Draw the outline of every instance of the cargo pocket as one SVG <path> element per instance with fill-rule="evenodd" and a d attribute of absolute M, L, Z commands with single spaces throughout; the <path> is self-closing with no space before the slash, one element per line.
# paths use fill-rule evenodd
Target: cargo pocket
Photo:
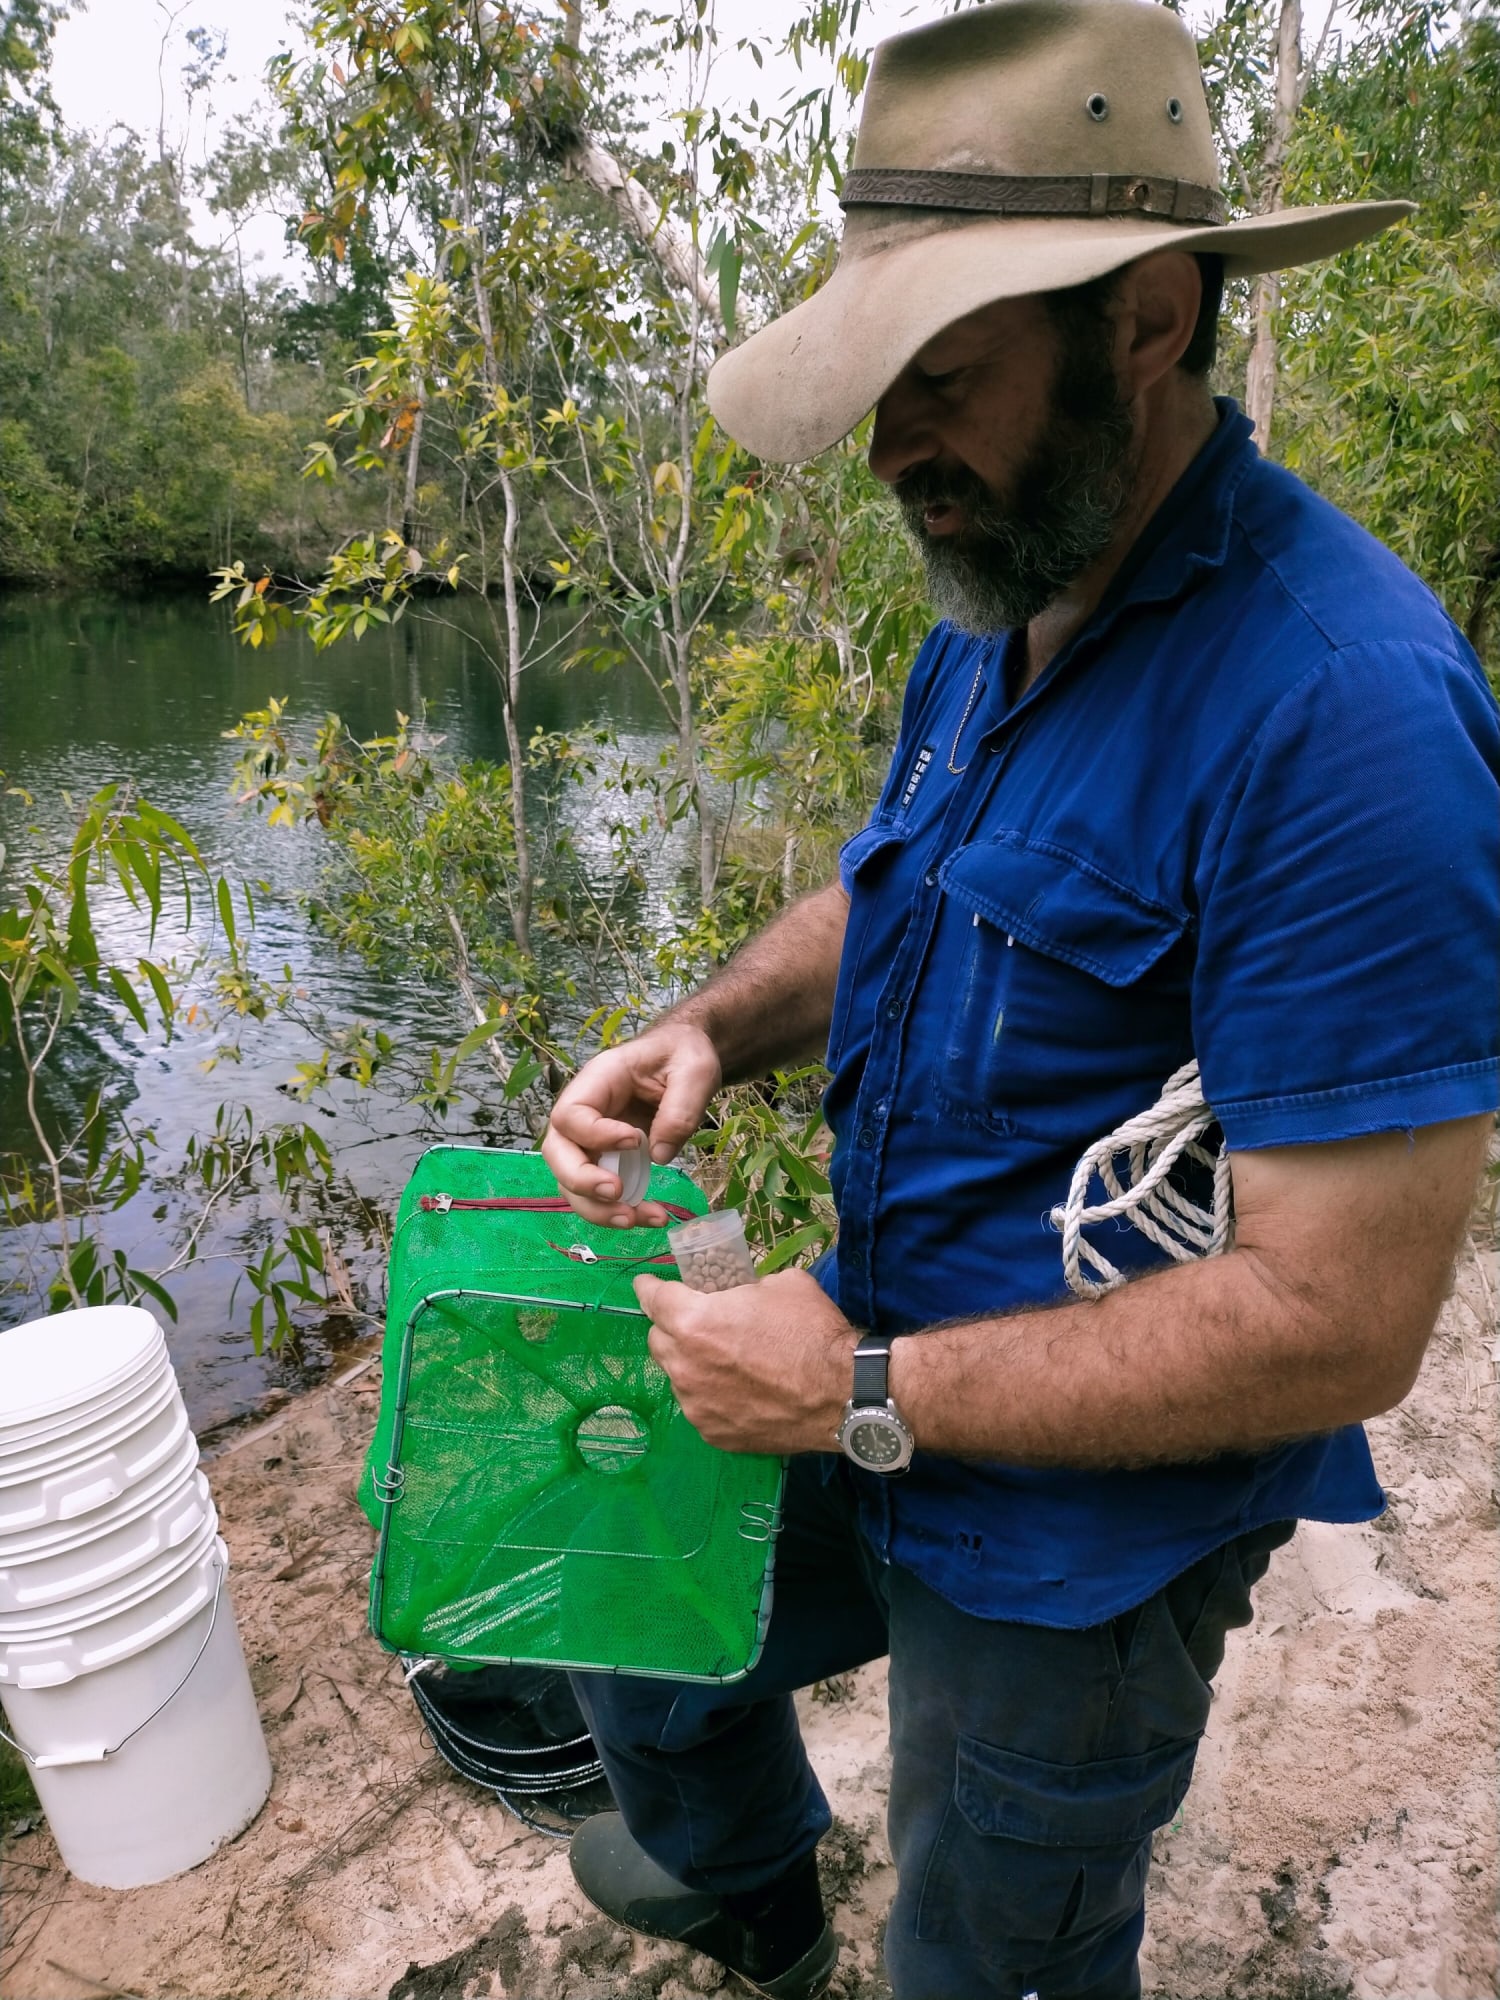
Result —
<path fill-rule="evenodd" d="M 955 1782 L 923 1879 L 914 1929 L 919 1940 L 994 1952 L 1009 1940 L 1034 1946 L 1107 1930 L 1130 1919 L 1142 1900 L 1150 1857 L 1149 1835 L 1171 1818 L 1189 1789 L 1198 1738 L 1170 1742 L 1142 1755 L 1079 1766 L 1055 1765 L 962 1736 L 958 1739 Z"/>
<path fill-rule="evenodd" d="M 852 999 L 858 990 L 877 899 L 873 892 L 894 858 L 910 837 L 910 826 L 877 819 L 846 842 L 840 850 L 839 871 L 842 886 L 850 899 L 850 910 L 841 955 L 827 1051 L 827 1066 L 835 1069 L 845 1049 Z"/>
<path fill-rule="evenodd" d="M 945 861 L 940 876 L 951 943 L 940 959 L 957 972 L 932 1083 L 944 1111 L 963 1122 L 1058 1143 L 1073 1140 L 1079 1100 L 1119 1086 L 1123 1068 L 1157 1086 L 1187 1055 L 1188 978 L 1185 956 L 1172 955 L 1189 926 L 1186 916 L 1149 901 L 1071 857 L 1011 833 L 960 848 Z"/>

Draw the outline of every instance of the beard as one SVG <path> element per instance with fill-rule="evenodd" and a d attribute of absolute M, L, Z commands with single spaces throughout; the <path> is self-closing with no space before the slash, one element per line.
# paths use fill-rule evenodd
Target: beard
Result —
<path fill-rule="evenodd" d="M 902 518 L 922 554 L 932 604 L 938 615 L 969 635 L 982 636 L 1029 624 L 1108 547 L 1129 498 L 1135 467 L 1134 428 L 1112 364 L 1110 321 L 1102 315 L 1062 322 L 1060 358 L 1041 431 L 1004 492 L 997 491 L 966 467 L 917 466 L 899 481 L 894 491 Z M 923 524 L 928 507 L 953 504 L 964 516 L 964 525 L 950 536 L 931 537 Z"/>

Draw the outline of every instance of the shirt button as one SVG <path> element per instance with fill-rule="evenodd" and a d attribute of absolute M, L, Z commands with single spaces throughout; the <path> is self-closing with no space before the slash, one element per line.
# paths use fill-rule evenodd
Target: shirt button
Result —
<path fill-rule="evenodd" d="M 924 878 L 925 886 L 930 888 L 936 886 L 937 877 L 935 872 L 928 872 Z"/>
<path fill-rule="evenodd" d="M 904 1000 L 898 996 L 888 1000 L 885 1010 L 886 1017 L 891 1020 L 898 1018 L 902 1013 L 904 1006 Z"/>
<path fill-rule="evenodd" d="M 857 1136 L 857 1143 L 861 1148 L 866 1149 L 872 1148 L 875 1144 L 876 1136 L 874 1129 L 869 1126 L 864 1126 L 859 1129 Z"/>

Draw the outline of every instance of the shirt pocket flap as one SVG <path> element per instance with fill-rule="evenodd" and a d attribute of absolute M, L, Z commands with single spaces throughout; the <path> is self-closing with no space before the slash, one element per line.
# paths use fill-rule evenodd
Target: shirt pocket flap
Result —
<path fill-rule="evenodd" d="M 847 894 L 851 890 L 855 878 L 868 861 L 889 848 L 903 844 L 910 837 L 910 828 L 876 820 L 857 833 L 841 846 L 839 862 L 840 881 Z"/>
<path fill-rule="evenodd" d="M 1113 986 L 1125 987 L 1141 977 L 1182 935 L 1190 920 L 1129 890 L 1069 856 L 1011 834 L 959 848 L 942 864 L 940 883 L 950 897 L 1027 947 L 1074 966 Z"/>
<path fill-rule="evenodd" d="M 1049 1763 L 967 1737 L 959 1737 L 954 1798 L 958 1808 L 978 1833 L 1044 1846 L 1072 1847 L 1121 1846 L 1139 1842 L 1170 1820 L 1188 1791 L 1199 1739 L 1176 1739 L 1140 1755 L 1074 1766 Z"/>

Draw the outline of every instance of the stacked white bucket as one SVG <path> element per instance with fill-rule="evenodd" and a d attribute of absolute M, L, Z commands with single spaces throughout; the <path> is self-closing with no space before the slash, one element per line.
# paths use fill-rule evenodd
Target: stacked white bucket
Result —
<path fill-rule="evenodd" d="M 227 1552 L 161 1328 L 144 1309 L 112 1305 L 69 1312 L 0 1333 L 0 1693 L 11 1739 L 22 1751 L 63 1860 L 79 1879 L 124 1889 L 164 1879 L 199 1862 L 253 1819 L 268 1793 L 272 1773 L 226 1588 Z"/>

